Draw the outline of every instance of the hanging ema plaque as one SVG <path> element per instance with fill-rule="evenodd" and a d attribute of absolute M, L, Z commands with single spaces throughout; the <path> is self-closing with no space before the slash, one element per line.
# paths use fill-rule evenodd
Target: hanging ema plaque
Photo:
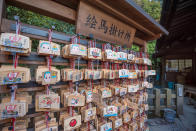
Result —
<path fill-rule="evenodd" d="M 1 115 L 0 119 L 12 118 L 17 117 L 21 117 L 25 115 L 27 111 L 26 107 L 26 103 L 24 102 L 11 102 L 7 103 L 4 103 L 0 104 L 0 113 L 1 111 L 0 117 Z"/>
<path fill-rule="evenodd" d="M 82 1 L 81 0 L 79 6 L 77 22 L 76 33 L 88 36 L 91 34 L 92 34 L 95 39 L 99 39 L 113 43 L 117 43 L 122 45 L 126 45 L 124 44 L 131 46 L 133 39 L 136 30 L 133 28 L 108 15 L 100 10 Z"/>

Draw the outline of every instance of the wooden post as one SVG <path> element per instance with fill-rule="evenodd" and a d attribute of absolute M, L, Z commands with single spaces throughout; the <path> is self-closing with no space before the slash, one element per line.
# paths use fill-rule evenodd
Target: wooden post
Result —
<path fill-rule="evenodd" d="M 165 78 L 166 70 L 166 60 L 164 55 L 161 59 L 162 67 L 161 72 L 162 70 L 161 75 L 161 82 L 164 89 L 166 86 L 165 82 L 166 82 Z"/>
<path fill-rule="evenodd" d="M 193 76 L 193 82 L 196 86 L 196 45 L 194 50 L 192 62 Z"/>
<path fill-rule="evenodd" d="M 5 11 L 5 0 L 0 0 L 0 31 L 1 33 L 1 29 L 2 19 L 5 14 L 4 15 Z"/>
<path fill-rule="evenodd" d="M 177 100 L 176 107 L 177 105 L 176 109 L 177 107 L 177 113 L 178 115 L 182 115 L 183 113 L 183 100 L 184 96 L 183 89 L 183 85 L 179 84 L 176 84 L 176 95 L 177 93 L 176 100 L 177 98 L 176 102 Z"/>
<path fill-rule="evenodd" d="M 171 108 L 171 100 L 172 98 L 171 89 L 166 88 L 166 97 L 167 101 L 166 102 L 166 106 L 167 108 Z"/>
<path fill-rule="evenodd" d="M 155 115 L 160 116 L 160 89 L 155 89 Z"/>

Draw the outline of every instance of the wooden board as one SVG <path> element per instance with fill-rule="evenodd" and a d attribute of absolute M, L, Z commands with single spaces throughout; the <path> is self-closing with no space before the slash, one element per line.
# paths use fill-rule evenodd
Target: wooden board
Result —
<path fill-rule="evenodd" d="M 118 44 L 131 46 L 135 33 L 136 30 L 133 28 L 127 25 L 108 15 L 96 8 L 87 4 L 82 1 L 81 1 L 79 6 L 77 22 L 76 33 L 82 34 L 87 36 L 92 35 L 93 35 L 94 38 L 99 39 L 113 43 L 118 43 Z"/>

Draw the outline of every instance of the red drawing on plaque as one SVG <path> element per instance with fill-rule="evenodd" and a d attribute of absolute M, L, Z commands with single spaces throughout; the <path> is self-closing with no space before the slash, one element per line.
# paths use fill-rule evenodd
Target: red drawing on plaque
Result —
<path fill-rule="evenodd" d="M 72 119 L 74 120 L 71 120 L 69 124 L 71 126 L 69 127 L 74 127 L 77 123 L 76 119 Z"/>

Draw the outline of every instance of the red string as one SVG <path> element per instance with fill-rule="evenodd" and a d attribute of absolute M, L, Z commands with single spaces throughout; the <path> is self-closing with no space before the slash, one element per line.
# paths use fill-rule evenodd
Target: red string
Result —
<path fill-rule="evenodd" d="M 46 128 L 48 128 L 48 112 L 46 112 Z"/>
<path fill-rule="evenodd" d="M 78 44 L 80 44 L 80 36 L 78 36 L 79 41 Z"/>
<path fill-rule="evenodd" d="M 14 67 L 15 69 L 18 64 L 18 56 L 19 55 L 15 54 L 15 59 L 14 63 Z"/>
<path fill-rule="evenodd" d="M 74 116 L 74 106 L 72 106 L 72 116 Z"/>
<path fill-rule="evenodd" d="M 17 119 L 13 118 L 12 119 L 12 128 L 13 126 L 12 131 L 15 131 L 15 120 Z"/>

